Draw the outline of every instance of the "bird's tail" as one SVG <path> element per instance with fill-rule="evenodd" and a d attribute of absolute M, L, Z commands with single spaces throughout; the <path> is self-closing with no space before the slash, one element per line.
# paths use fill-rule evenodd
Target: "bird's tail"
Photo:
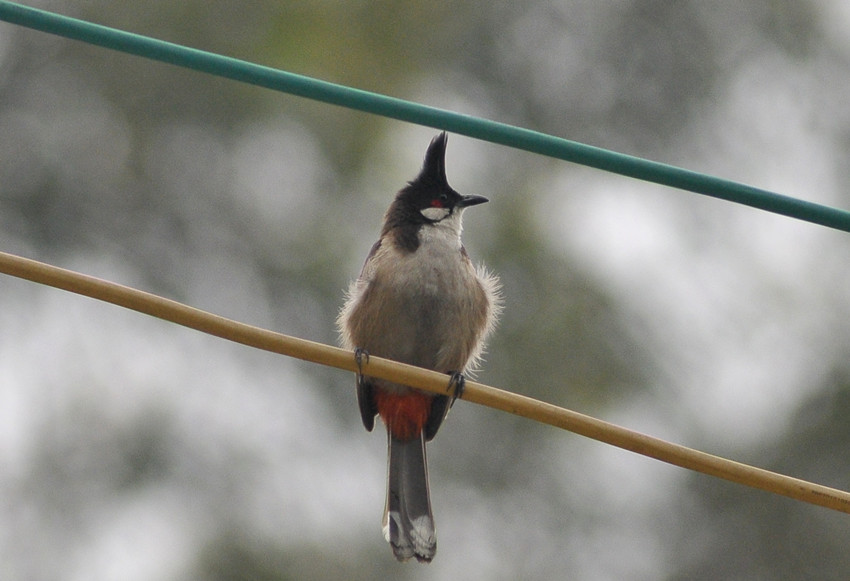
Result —
<path fill-rule="evenodd" d="M 436 552 L 436 537 L 433 517 L 430 502 L 424 435 L 408 440 L 399 440 L 388 434 L 389 445 L 388 460 L 388 485 L 387 499 L 383 520 L 383 534 L 390 544 L 397 559 L 401 561 L 414 557 L 421 562 L 431 562 Z"/>

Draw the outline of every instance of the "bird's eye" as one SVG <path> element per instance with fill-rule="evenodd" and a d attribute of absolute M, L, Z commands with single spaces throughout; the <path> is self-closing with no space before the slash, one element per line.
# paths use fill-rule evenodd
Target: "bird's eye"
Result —
<path fill-rule="evenodd" d="M 444 193 L 435 198 L 431 202 L 431 207 L 440 208 L 445 207 L 448 201 L 448 195 Z"/>

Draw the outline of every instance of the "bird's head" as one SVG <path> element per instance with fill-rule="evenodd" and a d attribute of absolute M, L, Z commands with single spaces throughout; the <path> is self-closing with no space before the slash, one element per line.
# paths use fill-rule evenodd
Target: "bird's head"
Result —
<path fill-rule="evenodd" d="M 487 198 L 475 195 L 462 196 L 447 183 L 445 167 L 445 156 L 447 141 L 447 134 L 441 131 L 431 142 L 427 150 L 423 166 L 418 176 L 399 192 L 393 205 L 402 212 L 407 221 L 419 224 L 435 224 L 453 216 L 458 217 L 464 208 L 487 202 Z"/>

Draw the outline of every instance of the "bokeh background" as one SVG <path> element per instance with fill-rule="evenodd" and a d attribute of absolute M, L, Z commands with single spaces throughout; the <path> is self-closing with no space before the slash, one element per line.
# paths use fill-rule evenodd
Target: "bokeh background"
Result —
<path fill-rule="evenodd" d="M 528 421 L 460 402 L 428 451 L 440 550 L 431 566 L 396 563 L 380 534 L 385 472 L 385 436 L 363 431 L 356 408 L 353 375 L 256 351 L 74 295 L 2 276 L 0 290 L 0 579 L 78 581 L 353 579 L 845 579 L 850 566 L 848 516 L 701 476 Z M 448 152 L 448 180 L 462 193 L 487 195 L 493 202 L 467 214 L 465 240 L 470 253 L 502 276 L 507 307 L 479 379 L 697 448 L 842 489 L 850 489 L 850 237 L 845 233 L 452 135 Z M 376 234 L 390 197 L 419 170 L 424 150 L 435 131 L 299 99 L 0 23 L 0 249 L 154 292 L 231 318 L 312 340 L 334 343 L 336 313 Z M 142 34 L 344 84 L 514 124 L 744 182 L 820 203 L 850 208 L 850 7 L 840 0 L 634 1 L 335 2 L 31 0 L 28 4 Z"/>

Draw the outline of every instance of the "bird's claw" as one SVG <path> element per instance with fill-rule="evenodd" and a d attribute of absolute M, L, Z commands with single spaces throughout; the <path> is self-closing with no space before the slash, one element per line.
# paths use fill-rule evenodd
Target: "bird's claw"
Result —
<path fill-rule="evenodd" d="M 370 355 L 368 351 L 365 348 L 357 347 L 354 350 L 354 355 L 355 361 L 358 367 L 358 376 L 362 377 L 362 368 L 364 357 L 367 365 L 369 363 Z"/>
<path fill-rule="evenodd" d="M 450 373 L 449 387 L 452 392 L 452 401 L 452 406 L 457 399 L 462 398 L 465 387 L 466 380 L 464 375 L 461 373 L 456 371 Z"/>

